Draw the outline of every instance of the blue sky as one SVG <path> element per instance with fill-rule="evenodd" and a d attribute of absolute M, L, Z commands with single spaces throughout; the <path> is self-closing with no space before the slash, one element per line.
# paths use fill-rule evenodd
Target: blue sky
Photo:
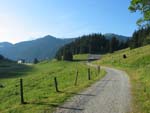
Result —
<path fill-rule="evenodd" d="M 131 13 L 128 9 L 129 3 L 130 5 L 130 0 L 0 0 L 0 42 L 4 41 L 8 41 L 14 43 L 26 40 L 30 40 L 38 38 L 49 34 L 59 38 L 70 38 L 75 37 L 86 34 L 93 33 L 114 33 L 122 35 L 131 36 L 133 32 L 137 29 L 136 22 L 140 15 L 136 13 Z"/>

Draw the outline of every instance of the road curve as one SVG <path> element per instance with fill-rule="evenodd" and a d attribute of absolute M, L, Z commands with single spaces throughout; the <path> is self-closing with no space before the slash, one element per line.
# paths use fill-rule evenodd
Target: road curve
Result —
<path fill-rule="evenodd" d="M 84 91 L 80 93 L 79 93 L 67 101 L 62 105 L 58 107 L 54 113 L 129 113 L 131 110 L 130 104 L 131 100 L 130 89 L 130 85 L 128 75 L 123 71 L 122 71 L 115 69 L 106 67 L 102 67 L 106 70 L 107 73 L 105 77 L 88 88 Z"/>

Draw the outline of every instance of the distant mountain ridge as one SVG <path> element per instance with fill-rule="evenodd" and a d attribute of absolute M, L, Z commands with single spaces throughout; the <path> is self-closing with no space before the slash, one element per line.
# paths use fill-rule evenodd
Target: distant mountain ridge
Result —
<path fill-rule="evenodd" d="M 26 41 L 14 44 L 14 45 L 10 43 L 4 42 L 5 43 L 0 43 L 0 54 L 1 54 L 6 57 L 12 60 L 24 59 L 28 62 L 32 62 L 34 58 L 36 58 L 40 60 L 48 59 L 53 58 L 56 52 L 59 48 L 65 44 L 66 44 L 74 40 L 75 39 L 61 39 L 48 35 L 46 36 L 45 37 L 30 41 Z"/>
<path fill-rule="evenodd" d="M 64 45 L 69 43 L 76 39 L 75 38 L 63 39 L 57 38 L 53 36 L 49 35 L 42 37 L 38 39 L 29 41 L 25 41 L 14 44 L 12 44 L 8 42 L 1 42 L 0 45 L 0 54 L 1 54 L 7 58 L 13 60 L 17 61 L 17 60 L 21 59 L 25 59 L 25 61 L 30 62 L 31 62 L 36 58 L 40 60 L 50 59 L 54 57 L 58 49 Z M 112 39 L 110 38 L 115 37 L 120 40 L 125 41 L 130 37 L 128 37 L 111 33 L 107 33 L 109 34 L 104 34 L 104 36 L 108 39 Z"/>
<path fill-rule="evenodd" d="M 115 37 L 119 40 L 122 41 L 126 41 L 132 37 L 129 37 L 125 36 L 112 33 L 107 33 L 103 35 L 108 39 L 112 39 L 111 38 Z"/>
<path fill-rule="evenodd" d="M 0 44 L 0 48 L 5 48 L 12 47 L 14 45 L 12 43 L 6 42 L 1 42 Z"/>

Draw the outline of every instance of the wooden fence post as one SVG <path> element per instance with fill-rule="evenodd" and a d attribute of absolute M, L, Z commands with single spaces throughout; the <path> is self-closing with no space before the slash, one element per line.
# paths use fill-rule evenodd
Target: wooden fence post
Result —
<path fill-rule="evenodd" d="M 91 80 L 90 69 L 89 67 L 88 70 L 88 80 Z"/>
<path fill-rule="evenodd" d="M 78 75 L 78 69 L 76 72 L 75 85 L 74 83 L 75 87 L 77 85 Z"/>
<path fill-rule="evenodd" d="M 24 104 L 24 100 L 23 89 L 23 81 L 24 80 L 20 79 L 20 94 L 21 100 L 21 104 Z"/>
<path fill-rule="evenodd" d="M 54 80 L 56 92 L 59 92 L 58 88 L 58 84 L 57 79 L 58 78 L 54 77 Z"/>
<path fill-rule="evenodd" d="M 100 66 L 98 66 L 98 76 L 100 73 Z"/>

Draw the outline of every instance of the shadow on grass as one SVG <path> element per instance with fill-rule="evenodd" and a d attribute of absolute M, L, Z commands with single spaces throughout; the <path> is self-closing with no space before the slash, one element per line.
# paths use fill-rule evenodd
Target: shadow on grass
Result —
<path fill-rule="evenodd" d="M 57 93 L 62 93 L 74 95 L 87 96 L 97 96 L 95 95 L 86 93 L 82 93 L 70 92 L 64 91 L 60 91 Z"/>
<path fill-rule="evenodd" d="M 88 96 L 97 96 L 92 94 L 79 93 L 70 93 L 74 95 L 75 95 Z"/>
<path fill-rule="evenodd" d="M 83 109 L 76 107 L 75 107 L 61 106 L 60 104 L 56 103 L 50 103 L 42 102 L 34 103 L 36 102 L 32 102 L 27 104 L 40 105 L 45 105 L 55 108 L 62 109 L 75 110 L 79 110 L 79 111 L 83 110 Z"/>
<path fill-rule="evenodd" d="M 47 105 L 53 107 L 58 107 L 60 105 L 57 103 L 53 103 L 41 102 L 27 102 L 27 104 L 40 105 Z"/>
<path fill-rule="evenodd" d="M 79 62 L 84 61 L 88 61 L 88 59 L 75 59 L 71 62 Z"/>
<path fill-rule="evenodd" d="M 89 62 L 97 61 L 97 59 L 75 59 L 71 61 L 74 62 L 86 62 L 84 61 Z"/>
<path fill-rule="evenodd" d="M 75 110 L 80 111 L 84 110 L 84 109 L 76 107 L 71 107 L 59 106 L 58 108 L 62 109 Z"/>
<path fill-rule="evenodd" d="M 5 64 L 5 63 L 2 65 L 0 65 L 0 79 L 13 78 L 19 77 L 24 75 L 28 72 L 29 72 L 34 68 L 31 66 L 26 65 L 22 64 L 19 64 L 10 62 L 10 63 Z"/>

